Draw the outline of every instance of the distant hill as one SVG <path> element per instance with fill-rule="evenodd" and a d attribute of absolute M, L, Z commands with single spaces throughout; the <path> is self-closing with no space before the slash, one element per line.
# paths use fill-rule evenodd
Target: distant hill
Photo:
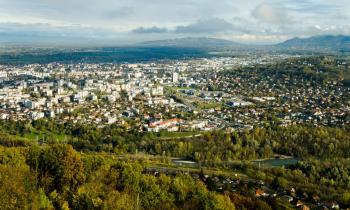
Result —
<path fill-rule="evenodd" d="M 150 41 L 144 42 L 137 44 L 137 46 L 146 47 L 164 47 L 187 48 L 196 48 L 212 50 L 212 49 L 223 50 L 251 50 L 255 51 L 260 50 L 272 50 L 295 51 L 322 52 L 350 52 L 350 36 L 339 35 L 335 36 L 331 35 L 323 35 L 321 36 L 315 36 L 307 38 L 294 38 L 278 44 L 274 45 L 248 45 L 235 42 L 228 40 L 212 38 L 197 37 L 193 37 L 173 39 Z"/>
<path fill-rule="evenodd" d="M 315 36 L 308 38 L 294 38 L 286 41 L 275 46 L 282 48 L 294 50 L 303 50 L 330 51 L 343 51 L 350 52 L 350 36 L 339 35 L 335 36 L 331 35 L 324 35 L 320 36 Z"/>
<path fill-rule="evenodd" d="M 244 46 L 241 44 L 227 40 L 221 39 L 209 38 L 201 37 L 199 38 L 189 37 L 187 38 L 170 39 L 164 40 L 160 40 L 143 42 L 139 44 L 138 45 L 138 46 L 159 47 L 175 47 L 194 48 L 225 48 L 240 47 Z"/>

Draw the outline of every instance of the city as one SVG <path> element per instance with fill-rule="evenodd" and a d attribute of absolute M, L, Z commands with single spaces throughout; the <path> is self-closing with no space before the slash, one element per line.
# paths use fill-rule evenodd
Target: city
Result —
<path fill-rule="evenodd" d="M 191 0 L 153 1 L 131 0 L 29 0 L 0 0 L 0 210 L 156 210 L 350 210 L 350 3 L 345 0 L 248 0 L 195 1 Z"/>
<path fill-rule="evenodd" d="M 140 131 L 151 131 L 156 132 L 160 130 L 175 131 L 186 131 L 197 130 L 206 131 L 216 129 L 247 129 L 263 124 L 263 118 L 268 116 L 269 112 L 273 112 L 280 125 L 286 126 L 290 124 L 303 123 L 312 123 L 316 125 L 342 125 L 349 124 L 348 116 L 350 112 L 349 99 L 349 88 L 331 81 L 321 86 L 314 85 L 305 81 L 301 87 L 297 79 L 293 80 L 289 78 L 277 79 L 273 75 L 260 78 L 258 83 L 256 77 L 237 71 L 227 76 L 227 68 L 249 68 L 255 65 L 266 65 L 270 62 L 280 62 L 292 58 L 281 54 L 278 58 L 267 57 L 257 62 L 254 57 L 242 58 L 219 58 L 153 63 L 113 64 L 74 64 L 70 65 L 55 63 L 44 65 L 33 64 L 19 67 L 1 66 L 1 82 L 0 97 L 1 107 L 0 118 L 15 120 L 37 120 L 43 118 L 55 118 L 61 123 L 68 121 L 91 124 L 102 126 L 116 123 L 121 126 L 129 120 L 133 120 Z M 343 62 L 344 68 L 348 68 L 347 63 Z"/>

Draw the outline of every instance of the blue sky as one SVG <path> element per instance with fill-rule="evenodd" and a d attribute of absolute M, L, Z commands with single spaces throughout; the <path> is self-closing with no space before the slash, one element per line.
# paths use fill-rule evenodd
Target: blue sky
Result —
<path fill-rule="evenodd" d="M 350 35 L 350 0 L 334 0 L 330 1 L 320 0 L 217 0 L 125 0 L 0 0 L 0 37 L 9 37 L 13 40 L 27 38 L 26 40 L 43 37 L 47 40 L 78 38 L 82 40 L 96 40 L 102 43 L 121 44 L 160 39 L 187 37 L 215 37 L 247 43 L 276 43 L 294 37 L 304 37 L 323 34 L 341 34 Z"/>

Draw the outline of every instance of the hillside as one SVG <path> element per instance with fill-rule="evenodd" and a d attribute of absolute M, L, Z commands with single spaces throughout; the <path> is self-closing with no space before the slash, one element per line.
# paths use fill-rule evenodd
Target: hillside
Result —
<path fill-rule="evenodd" d="M 349 52 L 350 50 L 350 36 L 339 35 L 335 36 L 331 35 L 325 35 L 321 36 L 315 36 L 307 38 L 294 38 L 286 41 L 277 45 L 276 46 L 281 48 L 295 50 L 306 50 L 327 51 L 342 51 Z"/>

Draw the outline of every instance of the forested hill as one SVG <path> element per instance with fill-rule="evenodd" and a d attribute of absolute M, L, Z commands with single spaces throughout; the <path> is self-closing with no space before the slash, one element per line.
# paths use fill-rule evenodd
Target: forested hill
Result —
<path fill-rule="evenodd" d="M 311 125 L 301 125 L 297 126 L 256 128 L 250 131 L 228 133 L 220 131 L 207 132 L 197 137 L 161 141 L 155 134 L 149 133 L 140 134 L 137 130 L 126 131 L 114 126 L 99 128 L 89 125 L 58 124 L 53 121 L 40 121 L 22 122 L 1 121 L 0 126 L 0 209 L 211 209 L 215 210 L 246 209 L 291 209 L 288 202 L 275 199 L 255 197 L 256 189 L 260 189 L 262 183 L 277 192 L 288 192 L 292 187 L 296 189 L 296 196 L 313 203 L 313 197 L 319 196 L 323 201 L 336 201 L 345 208 L 350 206 L 349 182 L 350 178 L 350 141 L 349 128 L 315 127 Z M 249 163 L 249 160 L 272 157 L 274 153 L 294 156 L 300 159 L 298 163 L 285 168 L 258 167 Z M 201 167 L 177 167 L 170 163 L 169 157 L 185 157 L 198 163 Z M 32 138 L 40 134 L 40 138 Z M 235 184 L 227 184 L 234 181 Z"/>

